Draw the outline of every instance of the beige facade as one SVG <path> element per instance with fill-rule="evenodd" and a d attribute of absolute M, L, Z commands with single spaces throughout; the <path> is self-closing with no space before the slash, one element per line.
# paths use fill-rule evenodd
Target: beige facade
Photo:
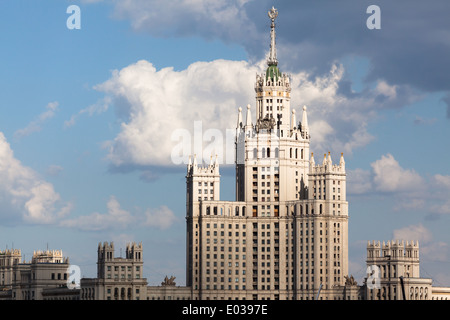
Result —
<path fill-rule="evenodd" d="M 370 273 L 366 281 L 366 288 L 365 298 L 368 300 L 431 300 L 433 296 L 432 279 L 420 278 L 419 249 L 419 242 L 398 241 L 376 242 L 368 243 L 367 248 L 367 266 Z"/>
<path fill-rule="evenodd" d="M 302 121 L 297 124 L 295 111 L 290 109 L 290 77 L 278 70 L 276 58 L 274 20 L 277 12 L 272 9 L 271 54 L 265 74 L 257 75 L 255 84 L 256 102 L 256 121 L 252 118 L 251 105 L 247 106 L 245 122 L 239 107 L 236 134 L 236 201 L 220 201 L 218 191 L 220 183 L 219 164 L 215 161 L 204 167 L 198 165 L 195 159 L 187 165 L 187 284 L 192 287 L 194 298 L 203 299 L 313 299 L 319 291 L 322 299 L 341 299 L 348 270 L 348 205 L 346 199 L 346 175 L 343 154 L 337 164 L 332 164 L 331 154 L 325 155 L 322 164 L 316 164 L 313 155 L 309 153 L 310 138 L 306 107 L 303 108 Z M 210 197 L 200 196 L 201 192 L 208 193 Z"/>
<path fill-rule="evenodd" d="M 67 258 L 63 257 L 62 251 L 58 250 L 35 251 L 30 262 L 22 262 L 20 250 L 6 250 L 0 253 L 0 276 L 2 280 L 0 299 L 23 300 L 41 300 L 45 299 L 46 290 L 58 288 L 67 288 L 69 262 Z"/>
<path fill-rule="evenodd" d="M 143 300 L 147 298 L 147 280 L 143 276 L 143 254 L 142 243 L 137 244 L 133 243 L 127 245 L 125 254 L 125 258 L 119 257 L 115 257 L 114 243 L 99 243 L 98 247 L 97 278 L 82 278 L 81 283 L 80 296 L 81 300 Z"/>

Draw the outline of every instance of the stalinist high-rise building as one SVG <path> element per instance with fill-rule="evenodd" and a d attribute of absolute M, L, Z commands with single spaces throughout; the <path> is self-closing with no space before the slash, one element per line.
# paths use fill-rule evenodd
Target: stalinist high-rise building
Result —
<path fill-rule="evenodd" d="M 346 176 L 344 159 L 342 153 L 337 163 L 333 163 L 330 153 L 324 155 L 321 161 L 310 152 L 310 136 L 306 107 L 302 108 L 301 122 L 297 122 L 295 110 L 290 107 L 291 91 L 291 81 L 288 75 L 280 71 L 276 54 L 276 42 L 275 23 L 278 13 L 273 7 L 268 13 L 271 23 L 269 52 L 266 72 L 256 77 L 255 87 L 256 101 L 255 106 L 248 105 L 244 111 L 239 107 L 237 118 L 236 139 L 236 201 L 221 201 L 219 163 L 212 157 L 210 164 L 205 166 L 198 163 L 195 155 L 188 165 L 186 178 L 187 186 L 187 267 L 186 282 L 192 289 L 192 298 L 200 299 L 316 299 L 319 293 L 322 299 L 342 299 L 344 295 L 357 295 L 350 287 L 357 288 L 348 279 L 348 204 L 346 200 Z"/>

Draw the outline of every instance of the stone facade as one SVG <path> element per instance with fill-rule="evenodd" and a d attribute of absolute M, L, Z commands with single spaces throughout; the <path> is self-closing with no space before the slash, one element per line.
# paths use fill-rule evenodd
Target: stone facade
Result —
<path fill-rule="evenodd" d="M 67 288 L 69 260 L 68 258 L 63 257 L 62 251 L 58 250 L 34 251 L 31 261 L 26 262 L 22 262 L 21 251 L 17 249 L 14 250 L 6 250 L 0 253 L 0 276 L 2 281 L 0 288 L 0 299 L 15 300 L 41 300 L 45 299 L 46 293 L 49 289 Z M 76 298 L 80 293 L 72 290 L 70 299 Z"/>
<path fill-rule="evenodd" d="M 143 300 L 147 298 L 147 280 L 143 276 L 143 254 L 142 243 L 137 244 L 135 243 L 128 244 L 126 248 L 125 258 L 119 257 L 115 257 L 114 243 L 99 243 L 98 247 L 97 278 L 81 278 L 81 290 L 80 294 L 81 300 Z"/>
<path fill-rule="evenodd" d="M 290 108 L 291 81 L 288 75 L 281 73 L 277 66 L 274 21 L 278 13 L 273 8 L 269 13 L 271 20 L 271 48 L 266 73 L 256 77 L 255 89 L 256 97 L 256 122 L 252 117 L 251 106 L 247 105 L 246 120 L 242 116 L 242 108 L 239 108 L 236 132 L 236 201 L 220 201 L 218 191 L 220 183 L 219 164 L 212 161 L 208 167 L 199 166 L 195 160 L 187 166 L 187 285 L 192 287 L 194 297 L 200 299 L 313 299 L 321 287 L 321 299 L 341 299 L 348 270 L 348 205 L 346 199 L 346 175 L 343 154 L 337 164 L 333 164 L 330 154 L 324 156 L 323 164 L 316 164 L 313 154 L 309 154 L 310 137 L 307 116 L 307 108 L 303 107 L 302 121 L 297 123 L 295 111 Z"/>

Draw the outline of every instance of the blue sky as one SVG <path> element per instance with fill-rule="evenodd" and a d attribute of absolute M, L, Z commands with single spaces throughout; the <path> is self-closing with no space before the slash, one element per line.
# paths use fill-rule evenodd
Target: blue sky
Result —
<path fill-rule="evenodd" d="M 0 2 L 0 62 L 0 248 L 20 248 L 27 261 L 35 249 L 62 249 L 72 263 L 80 266 L 84 277 L 96 276 L 96 250 L 99 242 L 115 241 L 117 256 L 129 241 L 143 242 L 146 276 L 151 284 L 159 284 L 166 274 L 176 276 L 178 285 L 185 283 L 185 166 L 171 163 L 172 133 L 178 129 L 192 130 L 194 121 L 202 121 L 204 129 L 232 129 L 236 122 L 237 108 L 255 104 L 253 86 L 256 73 L 264 70 L 269 44 L 269 22 L 266 12 L 274 5 L 279 11 L 277 22 L 277 47 L 281 70 L 291 74 L 293 81 L 292 105 L 298 112 L 307 104 L 312 138 L 311 151 L 318 155 L 331 151 L 335 162 L 344 151 L 348 173 L 350 271 L 358 280 L 364 276 L 366 240 L 417 239 L 421 242 L 421 275 L 432 278 L 437 285 L 450 285 L 450 171 L 449 167 L 450 107 L 450 6 L 443 0 L 426 5 L 419 1 L 378 1 L 381 11 L 381 30 L 368 30 L 366 26 L 368 1 L 343 1 L 338 4 L 332 1 L 199 1 L 194 4 L 187 1 L 112 1 L 8 0 Z M 221 169 L 221 199 L 234 200 L 234 166 L 224 164 Z M 69 30 L 66 25 L 68 5 L 77 4 L 81 10 L 81 30 Z"/>

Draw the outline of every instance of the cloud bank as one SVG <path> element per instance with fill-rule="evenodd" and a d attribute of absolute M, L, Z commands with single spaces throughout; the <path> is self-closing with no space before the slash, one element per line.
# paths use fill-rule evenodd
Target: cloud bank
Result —
<path fill-rule="evenodd" d="M 149 61 L 141 60 L 120 70 L 115 70 L 110 79 L 96 86 L 97 90 L 105 93 L 105 101 L 111 101 L 121 122 L 120 131 L 113 139 L 105 143 L 111 165 L 116 168 L 140 169 L 145 170 L 150 166 L 172 166 L 176 164 L 171 157 L 173 150 L 180 142 L 177 138 L 177 130 L 185 130 L 191 135 L 184 161 L 186 165 L 189 154 L 194 154 L 195 122 L 201 121 L 200 139 L 203 143 L 203 161 L 209 161 L 211 150 L 207 150 L 209 140 L 207 138 L 208 130 L 220 130 L 223 140 L 227 139 L 227 131 L 234 133 L 236 126 L 238 107 L 252 106 L 252 122 L 256 122 L 254 84 L 257 74 L 265 71 L 266 66 L 263 60 L 254 65 L 244 61 L 214 60 L 210 62 L 194 62 L 184 70 L 176 71 L 170 67 L 157 70 Z M 373 137 L 367 130 L 369 119 L 375 118 L 378 110 L 411 101 L 416 98 L 381 80 L 375 88 L 360 95 L 355 95 L 349 98 L 341 93 L 340 88 L 343 82 L 344 69 L 342 65 L 333 65 L 327 74 L 321 77 L 315 77 L 305 72 L 291 74 L 292 97 L 290 106 L 300 112 L 302 105 L 307 105 L 312 135 L 312 150 L 319 152 L 330 151 L 351 154 L 354 149 L 362 147 L 371 142 Z M 234 152 L 234 141 L 232 136 L 230 141 L 223 141 L 223 150 L 216 150 L 222 160 L 227 157 L 226 153 Z"/>
<path fill-rule="evenodd" d="M 72 208 L 72 204 L 62 200 L 60 195 L 55 191 L 53 185 L 40 177 L 38 173 L 26 166 L 16 159 L 12 150 L 3 133 L 0 131 L 0 182 L 0 207 L 2 207 L 2 216 L 4 220 L 13 223 L 17 223 L 17 221 L 23 221 L 27 223 L 38 224 L 51 224 L 67 216 Z"/>
<path fill-rule="evenodd" d="M 446 175 L 436 174 L 430 177 L 425 177 L 411 169 L 404 169 L 392 154 L 381 155 L 381 158 L 371 163 L 371 170 L 356 169 L 352 170 L 348 170 L 347 189 L 349 195 L 354 195 L 377 194 L 385 197 L 389 196 L 396 200 L 396 204 L 393 208 L 394 211 L 422 211 L 427 219 L 437 218 L 443 215 L 450 214 L 450 201 L 448 196 L 450 193 L 450 176 Z"/>

